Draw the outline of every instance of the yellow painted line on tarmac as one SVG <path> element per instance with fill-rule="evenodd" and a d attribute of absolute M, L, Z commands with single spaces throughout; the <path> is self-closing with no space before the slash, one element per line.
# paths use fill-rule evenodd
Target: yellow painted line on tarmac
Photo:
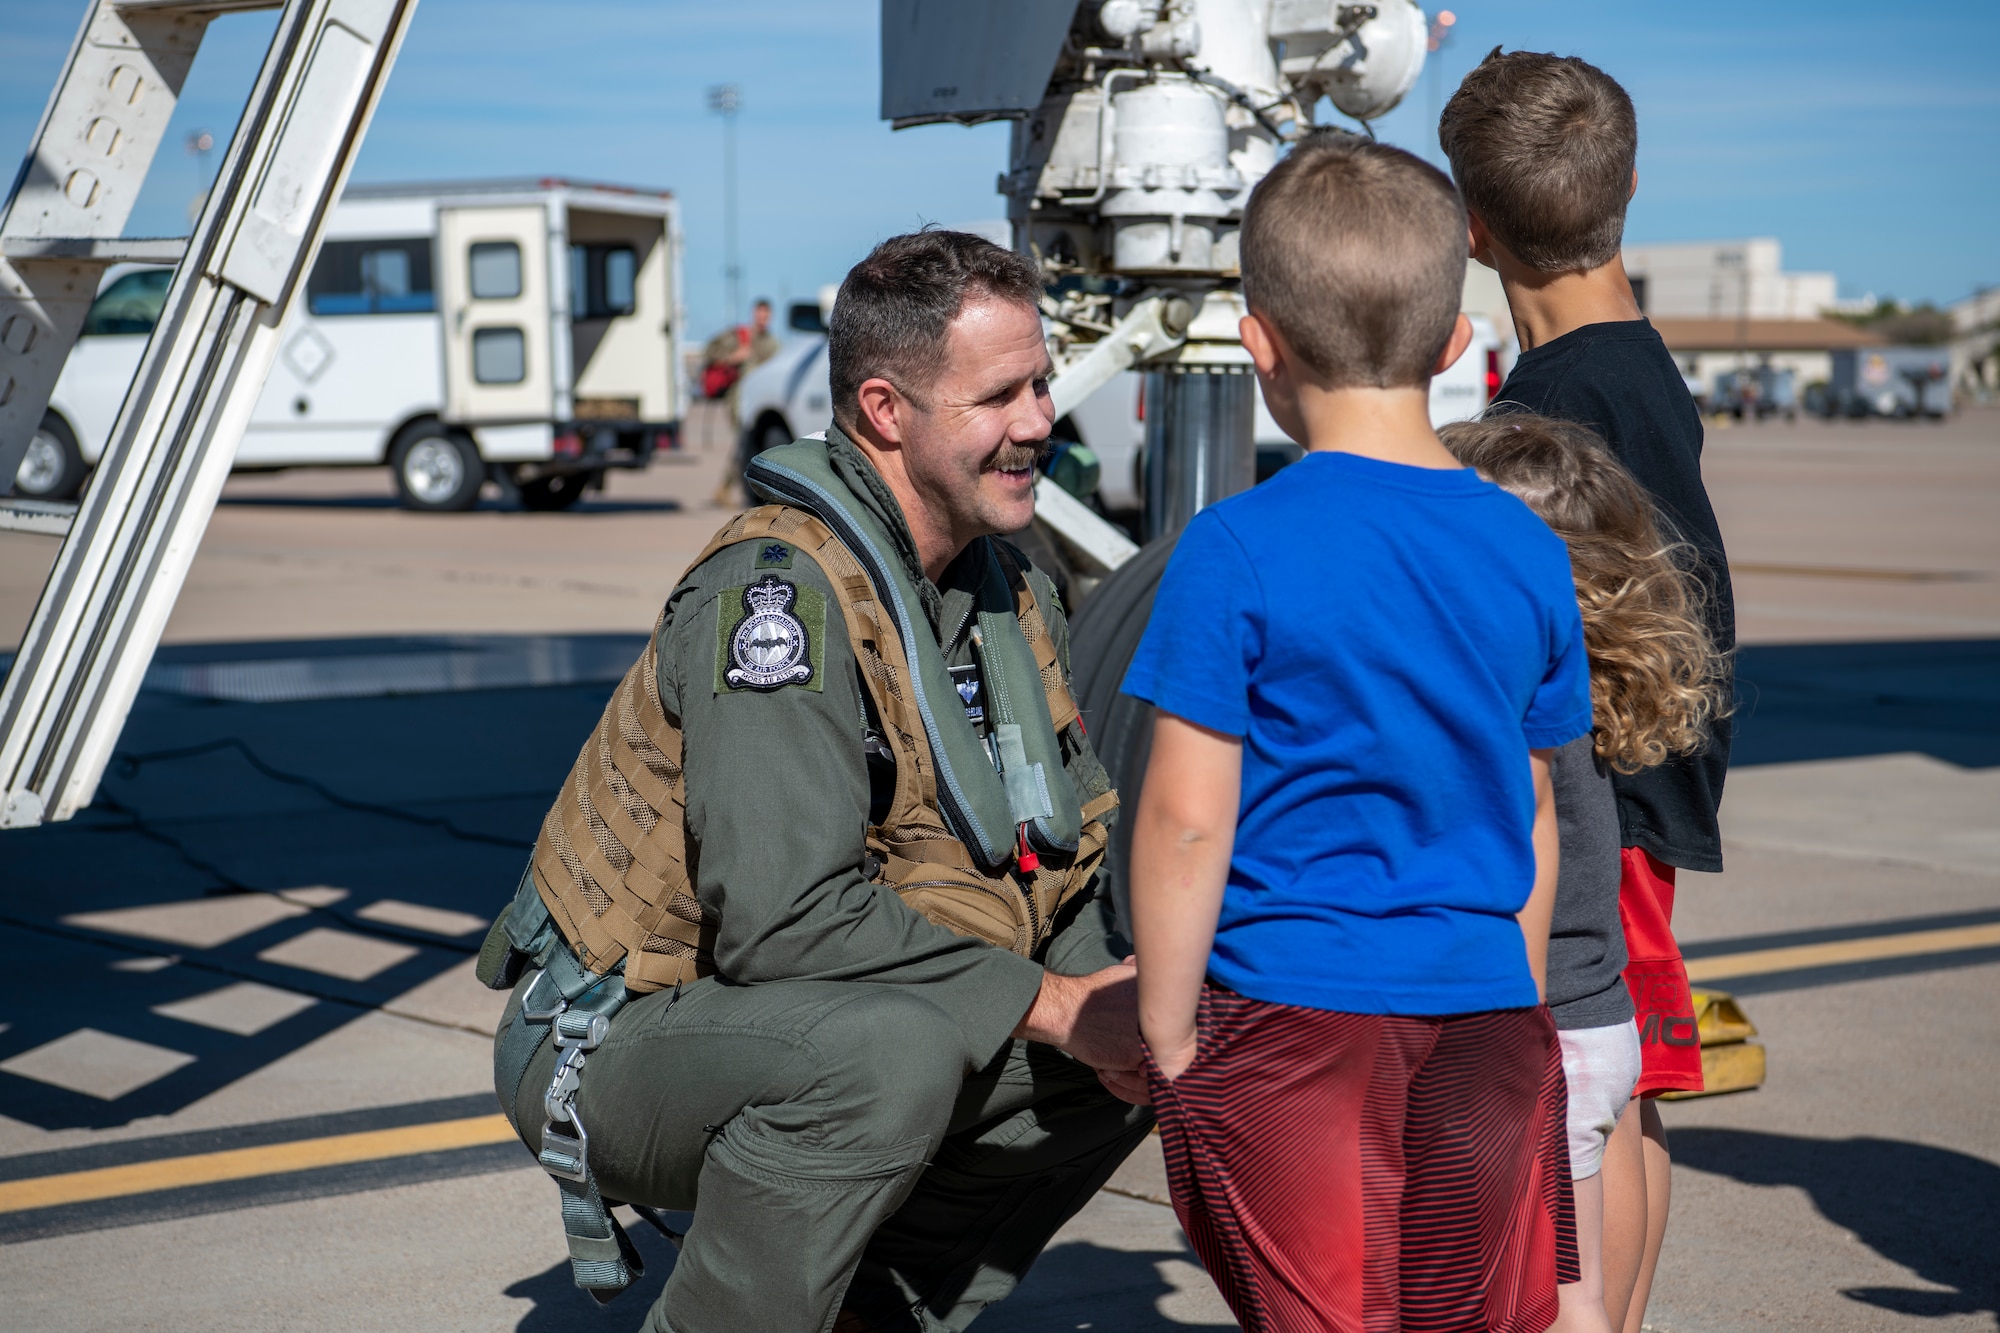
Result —
<path fill-rule="evenodd" d="M 1782 577 L 1875 581 L 1907 583 L 1980 581 L 1984 576 L 1974 571 L 1899 570 L 1893 569 L 1731 562 L 1730 567 L 1732 574 L 1758 574 Z"/>
<path fill-rule="evenodd" d="M 1688 960 L 1685 965 L 1690 982 L 1723 981 L 1740 977 L 1995 946 L 2000 946 L 2000 922 L 1962 927 L 1759 950 Z"/>
<path fill-rule="evenodd" d="M 0 1182 L 0 1214 L 498 1143 L 518 1139 L 503 1114 L 473 1117 L 198 1154 Z M 1695 983 L 1869 961 L 2000 946 L 2000 922 L 1963 927 L 1743 952 L 1686 961 L 1687 977 Z"/>
<path fill-rule="evenodd" d="M 497 1114 L 286 1142 L 0 1182 L 0 1214 L 228 1181 L 498 1143 L 518 1138 L 504 1116 Z"/>

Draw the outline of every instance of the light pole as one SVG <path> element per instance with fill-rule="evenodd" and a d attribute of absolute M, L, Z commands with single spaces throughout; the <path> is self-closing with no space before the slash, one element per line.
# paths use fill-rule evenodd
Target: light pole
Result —
<path fill-rule="evenodd" d="M 1443 62 L 1440 54 L 1451 34 L 1458 17 L 1450 10 L 1443 10 L 1434 17 L 1428 26 L 1426 40 L 1430 78 L 1429 120 L 1434 132 L 1440 118 L 1442 103 L 1442 76 Z M 1439 165 L 1449 170 L 1448 164 L 1444 163 L 1440 145 Z"/>
<path fill-rule="evenodd" d="M 730 323 L 736 322 L 742 314 L 741 283 L 742 274 L 738 254 L 738 238 L 735 125 L 740 103 L 740 89 L 732 84 L 711 86 L 707 91 L 708 108 L 722 117 L 724 134 L 725 279 Z"/>

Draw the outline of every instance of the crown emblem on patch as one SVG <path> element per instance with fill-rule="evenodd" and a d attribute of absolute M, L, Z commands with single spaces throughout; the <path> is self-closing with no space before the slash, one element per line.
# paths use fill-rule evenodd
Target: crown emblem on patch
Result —
<path fill-rule="evenodd" d="M 770 691 L 789 684 L 803 684 L 812 677 L 808 632 L 791 610 L 797 598 L 797 587 L 791 583 L 770 575 L 743 590 L 744 617 L 729 641 L 731 666 L 723 677 L 731 687 Z"/>

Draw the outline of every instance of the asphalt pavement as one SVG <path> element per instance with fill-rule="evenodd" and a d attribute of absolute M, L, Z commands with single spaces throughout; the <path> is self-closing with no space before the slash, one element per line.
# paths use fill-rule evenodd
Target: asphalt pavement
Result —
<path fill-rule="evenodd" d="M 231 481 L 96 804 L 71 823 L 0 836 L 0 1263 L 0 1325 L 12 1329 L 599 1329 L 631 1326 L 672 1264 L 666 1240 L 638 1228 L 649 1275 L 606 1314 L 570 1286 L 552 1189 L 494 1114 L 488 1038 L 499 1003 L 469 979 L 471 950 L 512 886 L 545 804 L 681 569 L 728 515 L 711 504 L 721 453 L 699 429 L 685 458 L 622 476 L 570 513 L 403 514 L 380 471 L 248 475 Z M 1811 422 L 1711 429 L 1706 472 L 1732 556 L 1742 634 L 1740 739 L 1725 801 L 1726 873 L 1683 876 L 1676 925 L 1703 984 L 1737 993 L 1769 1057 L 1762 1090 L 1665 1106 L 1676 1159 L 1673 1218 L 1649 1324 L 1670 1333 L 1808 1329 L 1992 1330 L 2000 1321 L 2000 1114 L 1994 1095 L 2000 929 L 2000 413 L 1973 411 L 1942 426 Z M 1177 1230 L 1152 1141 L 1066 1229 L 981 1330 L 1232 1328 Z M 19 635 L 55 542 L 0 533 L 0 652 Z"/>

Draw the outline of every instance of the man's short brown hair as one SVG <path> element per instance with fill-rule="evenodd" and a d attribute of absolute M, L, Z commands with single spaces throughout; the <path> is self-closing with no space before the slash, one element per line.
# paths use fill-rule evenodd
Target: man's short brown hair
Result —
<path fill-rule="evenodd" d="M 1457 193 L 1442 172 L 1401 150 L 1338 131 L 1318 131 L 1306 137 L 1258 184 L 1247 206 L 1240 238 L 1244 296 L 1252 310 L 1271 321 L 1307 368 L 1330 387 L 1405 387 L 1425 384 L 1452 333 L 1461 304 L 1468 250 L 1465 215 Z"/>
<path fill-rule="evenodd" d="M 1464 79 L 1442 113 L 1438 134 L 1467 207 L 1514 258 L 1535 271 L 1553 273 L 1594 269 L 1618 257 L 1636 160 L 1636 117 L 1630 97 L 1613 78 L 1579 58 L 1520 51 L 1503 54 L 1498 47 Z"/>
<path fill-rule="evenodd" d="M 850 270 L 841 286 L 829 321 L 828 346 L 830 389 L 834 419 L 846 428 L 854 423 L 859 385 L 872 378 L 885 378 L 920 407 L 949 359 L 948 329 L 968 299 L 993 298 L 1036 307 L 1043 288 L 1042 275 L 1035 262 L 976 235 L 933 227 L 887 239 Z"/>

